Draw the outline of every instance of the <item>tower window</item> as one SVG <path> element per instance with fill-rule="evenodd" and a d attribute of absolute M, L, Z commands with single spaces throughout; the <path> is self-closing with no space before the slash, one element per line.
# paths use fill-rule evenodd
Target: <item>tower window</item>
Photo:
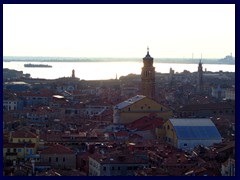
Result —
<path fill-rule="evenodd" d="M 130 107 L 129 106 L 128 111 L 130 111 Z"/>

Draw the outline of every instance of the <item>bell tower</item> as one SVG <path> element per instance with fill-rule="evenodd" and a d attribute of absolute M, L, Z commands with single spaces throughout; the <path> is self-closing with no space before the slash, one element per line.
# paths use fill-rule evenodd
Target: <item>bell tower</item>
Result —
<path fill-rule="evenodd" d="M 142 67 L 141 78 L 141 91 L 142 95 L 143 95 L 149 98 L 154 99 L 155 97 L 155 67 L 153 67 L 153 59 L 150 55 L 149 52 L 149 48 L 147 48 L 147 55 L 143 58 L 143 62 L 144 66 Z"/>
<path fill-rule="evenodd" d="M 75 70 L 73 68 L 72 73 L 72 78 L 75 78 Z"/>
<path fill-rule="evenodd" d="M 203 69 L 201 59 L 198 66 L 198 77 L 197 82 L 198 80 L 197 85 L 197 89 L 198 93 L 201 93 L 199 94 L 203 93 Z"/>

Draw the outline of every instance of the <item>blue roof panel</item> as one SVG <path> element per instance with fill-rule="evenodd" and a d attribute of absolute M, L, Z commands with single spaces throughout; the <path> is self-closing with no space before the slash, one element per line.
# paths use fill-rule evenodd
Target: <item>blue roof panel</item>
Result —
<path fill-rule="evenodd" d="M 208 140 L 217 139 L 221 139 L 221 136 L 219 132 L 215 126 L 174 126 L 175 130 L 177 134 L 178 139 L 190 139 L 203 140 L 210 139 Z"/>

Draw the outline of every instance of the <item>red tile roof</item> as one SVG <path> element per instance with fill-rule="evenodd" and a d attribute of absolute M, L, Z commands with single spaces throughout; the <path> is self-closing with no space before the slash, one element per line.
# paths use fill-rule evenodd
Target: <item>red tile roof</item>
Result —
<path fill-rule="evenodd" d="M 48 148 L 43 150 L 41 153 L 42 154 L 74 154 L 74 150 L 73 152 L 71 149 L 59 144 L 55 144 L 57 145 L 54 145 Z"/>
<path fill-rule="evenodd" d="M 115 136 L 120 137 L 128 137 L 128 132 L 124 131 L 119 131 L 121 132 L 117 132 L 116 131 Z"/>
<path fill-rule="evenodd" d="M 14 131 L 16 132 L 12 132 L 12 138 L 37 138 L 37 135 L 31 132 L 27 131 Z"/>
<path fill-rule="evenodd" d="M 160 118 L 156 118 L 144 116 L 144 117 L 141 118 L 127 125 L 127 128 L 134 130 L 134 129 L 146 131 L 147 130 L 153 129 L 155 128 L 163 125 L 163 120 Z"/>
<path fill-rule="evenodd" d="M 226 109 L 230 109 L 235 108 L 235 105 L 232 103 L 225 102 L 221 102 L 219 103 L 215 103 L 199 104 L 195 104 L 187 105 L 179 109 L 181 111 L 192 111 L 207 110 L 213 110 Z"/>
<path fill-rule="evenodd" d="M 24 148 L 26 146 L 26 148 L 34 148 L 35 147 L 35 143 L 29 143 L 31 144 L 27 143 L 26 144 L 26 145 L 23 143 L 7 143 L 2 146 L 5 148 Z"/>

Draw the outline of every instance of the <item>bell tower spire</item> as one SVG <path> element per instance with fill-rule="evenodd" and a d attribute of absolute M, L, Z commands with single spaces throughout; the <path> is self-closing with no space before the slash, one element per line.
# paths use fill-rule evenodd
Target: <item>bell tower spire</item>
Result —
<path fill-rule="evenodd" d="M 141 89 L 142 95 L 144 95 L 150 98 L 154 99 L 155 97 L 155 67 L 153 67 L 153 58 L 150 56 L 149 51 L 149 47 L 147 47 L 147 55 L 143 58 L 143 62 L 144 66 L 142 67 L 141 78 Z"/>

